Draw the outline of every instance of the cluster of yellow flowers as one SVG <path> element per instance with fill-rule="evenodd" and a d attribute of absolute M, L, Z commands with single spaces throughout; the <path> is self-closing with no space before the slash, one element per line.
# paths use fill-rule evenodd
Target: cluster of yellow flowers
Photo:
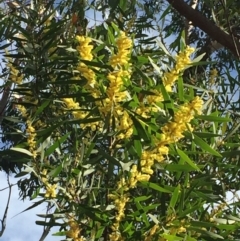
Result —
<path fill-rule="evenodd" d="M 124 32 L 122 32 L 116 42 L 118 52 L 110 58 L 110 64 L 114 69 L 114 71 L 109 73 L 107 77 L 109 81 L 109 85 L 106 91 L 107 97 L 103 102 L 103 105 L 99 107 L 100 112 L 105 115 L 110 112 L 111 112 L 114 117 L 116 124 L 116 129 L 120 134 L 116 137 L 119 139 L 128 138 L 132 135 L 133 131 L 132 125 L 132 121 L 127 111 L 121 107 L 121 103 L 127 99 L 127 91 L 124 90 L 124 79 L 129 79 L 131 75 L 130 66 L 129 62 L 132 44 L 132 41 L 126 36 Z"/>
<path fill-rule="evenodd" d="M 135 188 L 139 181 L 148 181 L 153 173 L 152 167 L 153 167 L 155 161 L 162 162 L 169 151 L 168 145 L 176 142 L 183 138 L 183 132 L 188 130 L 192 131 L 193 129 L 190 122 L 194 117 L 195 114 L 201 115 L 203 102 L 199 97 L 195 97 L 192 101 L 181 106 L 175 114 L 173 120 L 169 122 L 164 126 L 161 129 L 160 139 L 155 141 L 155 147 L 150 150 L 144 150 L 141 157 L 139 170 L 136 164 L 132 165 L 129 172 L 129 177 L 126 181 L 123 176 L 118 183 L 118 187 L 117 192 L 121 195 L 111 194 L 109 196 L 114 202 L 118 212 L 116 218 L 113 229 L 114 231 L 111 235 L 111 241 L 117 241 L 122 240 L 121 234 L 117 231 L 120 223 L 124 215 L 125 206 L 129 199 L 128 198 L 127 191 L 132 188 Z M 164 84 L 167 91 L 171 91 L 172 86 L 177 79 L 179 75 L 190 62 L 189 55 L 193 52 L 192 48 L 187 47 L 185 51 L 179 54 L 176 58 L 177 62 L 175 68 L 171 72 L 164 74 Z M 136 110 L 136 112 L 144 117 L 148 117 L 151 111 L 157 111 L 157 109 L 154 105 L 163 100 L 161 93 L 159 95 L 158 91 L 154 90 L 155 96 L 147 96 L 147 104 L 151 104 L 146 108 L 144 101 Z M 150 231 L 145 240 L 149 240 L 154 234 L 159 227 L 156 224 Z M 181 228 L 181 230 L 177 230 L 177 232 L 184 232 L 185 228 Z"/>
<path fill-rule="evenodd" d="M 118 53 L 110 58 L 110 63 L 113 68 L 114 68 L 119 65 L 120 66 L 125 66 L 129 64 L 129 59 L 130 49 L 132 46 L 132 41 L 128 38 L 124 32 L 121 32 L 121 34 L 119 38 L 118 39 L 117 38 L 116 45 L 118 49 Z"/>
<path fill-rule="evenodd" d="M 25 107 L 21 105 L 16 105 L 16 107 L 20 112 L 23 118 L 27 118 L 28 114 L 27 115 L 27 111 Z"/>
<path fill-rule="evenodd" d="M 174 68 L 170 71 L 165 73 L 162 78 L 163 80 L 163 84 L 168 92 L 172 92 L 172 87 L 179 76 L 184 69 L 191 63 L 190 56 L 194 51 L 194 48 L 187 46 L 185 50 L 184 51 L 179 53 L 176 57 L 176 63 Z M 156 112 L 159 111 L 158 104 L 164 100 L 162 93 L 155 89 L 150 91 L 154 94 L 148 95 L 144 98 L 143 99 L 140 104 L 136 109 L 135 111 L 136 113 L 144 118 L 148 118 L 152 115 L 150 113 Z"/>
<path fill-rule="evenodd" d="M 160 162 L 164 160 L 164 156 L 168 154 L 169 149 L 168 149 L 167 145 L 175 142 L 184 137 L 182 133 L 188 129 L 193 130 L 189 122 L 194 118 L 195 111 L 197 114 L 201 114 L 201 111 L 203 102 L 199 97 L 195 97 L 195 98 L 192 102 L 182 105 L 179 110 L 174 117 L 173 121 L 166 124 L 162 129 L 163 134 L 161 135 L 161 139 L 153 150 L 147 150 L 143 151 L 140 163 L 141 171 L 138 171 L 137 165 L 133 165 L 130 170 L 130 177 L 127 182 L 123 176 L 118 183 L 118 189 L 121 192 L 126 192 L 130 188 L 135 188 L 138 182 L 144 181 L 148 181 L 153 173 L 152 167 L 155 161 Z M 124 216 L 124 212 L 126 204 L 128 200 L 126 193 L 120 195 L 120 197 L 112 194 L 108 196 L 114 200 L 115 205 L 118 212 L 116 216 L 116 220 L 114 224 L 115 230 L 112 235 L 118 237 L 118 239 L 111 239 L 111 241 L 118 241 L 120 237 L 119 234 L 116 236 L 117 229 L 121 220 Z"/>
<path fill-rule="evenodd" d="M 143 151 L 140 164 L 142 173 L 147 174 L 148 178 L 146 176 L 146 181 L 149 180 L 150 176 L 152 173 L 151 167 L 154 165 L 154 161 L 161 162 L 164 160 L 164 156 L 167 155 L 169 150 L 167 146 L 168 145 L 176 142 L 183 138 L 183 132 L 188 130 L 192 131 L 193 129 L 190 122 L 194 117 L 195 113 L 201 114 L 202 110 L 203 101 L 199 97 L 195 97 L 192 102 L 184 104 L 185 105 L 181 106 L 174 116 L 173 121 L 171 121 L 161 128 L 162 132 L 160 141 L 156 141 L 156 145 L 154 149 L 148 150 Z"/>
<path fill-rule="evenodd" d="M 149 232 L 145 234 L 145 238 L 144 241 L 150 241 L 154 238 L 153 237 L 157 230 L 159 230 L 159 225 L 155 224 L 150 230 Z"/>
<path fill-rule="evenodd" d="M 57 194 L 56 192 L 57 186 L 57 184 L 49 184 L 48 182 L 47 175 L 47 171 L 48 173 L 47 169 L 43 169 L 45 170 L 41 171 L 41 180 L 43 184 L 44 184 L 46 189 L 45 198 L 56 198 Z"/>
<path fill-rule="evenodd" d="M 172 87 L 179 76 L 184 69 L 191 63 L 190 56 L 194 51 L 194 48 L 187 46 L 185 50 L 184 51 L 179 53 L 176 57 L 176 63 L 174 68 L 170 71 L 165 73 L 162 78 L 163 80 L 163 84 L 165 87 L 167 92 L 171 92 L 172 91 Z M 164 100 L 162 93 L 155 89 L 153 90 L 149 90 L 153 93 L 152 95 L 148 95 L 144 98 L 143 99 L 140 104 L 136 109 L 135 111 L 136 113 L 144 118 L 148 118 L 152 115 L 149 113 L 151 113 L 159 111 L 159 108 L 157 108 L 158 104 Z"/>
<path fill-rule="evenodd" d="M 23 76 L 20 72 L 20 71 L 16 69 L 14 65 L 12 64 L 13 60 L 13 59 L 9 57 L 5 57 L 8 59 L 8 63 L 6 65 L 10 70 L 9 80 L 13 82 L 14 83 L 18 84 L 22 84 Z M 9 53 L 5 50 L 8 55 Z"/>
<path fill-rule="evenodd" d="M 114 200 L 115 208 L 117 211 L 115 218 L 115 221 L 111 228 L 112 228 L 112 233 L 109 234 L 109 239 L 112 241 L 119 241 L 123 240 L 120 232 L 119 231 L 119 226 L 122 219 L 124 218 L 125 214 L 125 208 L 126 204 L 129 200 L 128 194 L 124 193 L 119 194 L 121 195 L 108 194 L 109 198 Z"/>
<path fill-rule="evenodd" d="M 99 93 L 97 88 L 96 77 L 95 72 L 91 69 L 84 63 L 80 62 L 78 66 L 77 65 L 77 69 L 83 77 L 87 80 L 87 84 L 84 87 L 88 90 L 89 90 L 93 97 L 99 97 Z M 93 57 L 93 56 L 91 52 L 94 46 L 90 44 L 92 40 L 88 37 L 82 36 L 77 36 L 76 38 L 79 44 L 77 47 L 77 49 L 82 60 L 92 61 Z M 72 113 L 75 119 L 83 119 L 88 115 L 88 111 L 84 111 L 80 109 L 79 103 L 75 102 L 72 98 L 64 98 L 63 100 L 68 110 L 72 110 Z M 93 123 L 80 124 L 81 128 L 85 129 L 86 127 L 90 127 L 93 132 L 98 126 L 101 130 L 101 125 L 98 121 Z M 84 107 L 82 108 L 88 109 L 88 107 Z"/>
<path fill-rule="evenodd" d="M 74 241 L 82 241 L 86 240 L 82 237 L 80 237 L 81 228 L 80 228 L 78 223 L 76 221 L 72 220 L 71 219 L 68 223 L 69 227 L 70 225 L 70 230 L 67 231 L 66 234 L 67 237 L 72 239 Z"/>
<path fill-rule="evenodd" d="M 214 84 L 215 82 L 215 80 L 218 75 L 218 71 L 216 69 L 212 69 L 210 72 L 209 79 L 210 84 Z"/>
<path fill-rule="evenodd" d="M 169 144 L 177 141 L 182 138 L 183 138 L 183 134 L 182 133 L 188 129 L 191 131 L 193 130 L 192 126 L 191 126 L 190 122 L 194 117 L 194 116 L 196 112 L 199 116 L 201 114 L 203 102 L 198 96 L 194 98 L 192 102 L 184 104 L 185 105 L 181 106 L 179 110 L 175 113 L 173 121 L 170 122 L 165 125 L 162 129 L 163 134 L 162 137 L 162 142 Z"/>
<path fill-rule="evenodd" d="M 212 209 L 212 210 L 209 216 L 211 217 L 209 218 L 211 222 L 214 222 L 214 218 L 218 215 L 222 213 L 227 205 L 227 203 L 225 202 L 223 202 L 221 203 Z"/>
<path fill-rule="evenodd" d="M 176 63 L 175 68 L 173 68 L 170 72 L 166 72 L 163 77 L 163 83 L 167 91 L 170 92 L 172 91 L 172 87 L 175 82 L 178 78 L 180 73 L 191 63 L 191 60 L 189 56 L 194 52 L 194 48 L 187 46 L 185 50 L 184 51 L 179 53 L 176 57 Z"/>
<path fill-rule="evenodd" d="M 93 58 L 93 56 L 91 52 L 93 48 L 93 45 L 90 44 L 92 40 L 90 39 L 92 38 L 81 36 L 77 36 L 76 38 L 79 43 L 79 46 L 77 46 L 77 49 L 82 60 L 84 60 L 91 61 Z M 88 80 L 87 86 L 91 88 L 91 89 L 94 88 L 94 87 L 96 83 L 96 79 L 95 81 L 96 76 L 93 70 L 92 70 L 84 63 L 80 62 L 80 63 L 77 68 L 81 75 L 86 78 L 87 82 Z"/>
<path fill-rule="evenodd" d="M 29 150 L 32 154 L 34 159 L 35 158 L 37 157 L 36 145 L 35 136 L 36 138 L 36 133 L 35 129 L 32 124 L 32 122 L 28 119 L 27 120 L 26 122 L 27 126 L 26 131 L 27 137 L 27 141 L 29 148 Z M 16 107 L 20 112 L 23 118 L 28 118 L 28 116 L 28 115 L 27 111 L 25 107 L 21 105 L 16 105 Z"/>
<path fill-rule="evenodd" d="M 124 79 L 130 79 L 130 73 L 129 66 L 130 68 L 129 59 L 130 49 L 132 45 L 132 41 L 122 32 L 116 42 L 118 52 L 110 58 L 110 64 L 114 69 L 114 71 L 110 72 L 107 76 L 109 83 L 108 87 L 106 87 L 106 93 L 107 97 L 101 101 L 97 101 L 95 102 L 102 116 L 106 117 L 110 112 L 112 117 L 114 117 L 115 127 L 114 125 L 115 130 L 119 133 L 117 137 L 119 139 L 128 138 L 133 134 L 132 121 L 128 112 L 123 108 L 121 107 L 121 103 L 126 100 L 127 96 L 127 91 L 124 90 Z M 100 98 L 100 92 L 96 80 L 96 76 L 93 70 L 91 69 L 85 64 L 81 62 L 77 68 L 81 75 L 85 77 L 88 82 L 85 86 L 86 89 L 90 91 L 91 95 L 95 98 Z M 90 44 L 91 38 L 86 37 L 82 36 L 77 36 L 77 41 L 80 43 L 77 49 L 82 60 L 86 60 L 91 61 L 93 57 L 92 53 L 93 45 Z M 65 98 L 63 100 L 68 110 L 73 110 L 72 115 L 77 119 L 83 119 L 88 115 L 87 111 L 83 111 L 79 110 L 80 108 L 79 103 L 77 103 L 71 98 Z M 90 127 L 93 131 L 97 128 L 102 129 L 103 123 L 95 122 L 97 123 L 85 124 L 81 124 L 81 128 Z"/>
<path fill-rule="evenodd" d="M 28 119 L 27 121 L 27 127 L 26 132 L 28 136 L 27 138 L 27 142 L 29 146 L 29 150 L 33 155 L 33 156 L 35 159 L 37 155 L 36 148 L 36 140 L 35 142 L 36 133 L 35 129 L 32 125 L 32 124 Z"/>
<path fill-rule="evenodd" d="M 46 187 L 46 191 L 45 196 L 47 198 L 56 198 L 56 192 L 57 184 L 52 184 L 54 185 L 47 183 L 45 183 Z"/>
<path fill-rule="evenodd" d="M 71 112 L 74 117 L 74 118 L 79 119 L 83 119 L 89 114 L 87 113 L 89 112 L 80 110 L 80 108 L 79 103 L 75 102 L 72 98 L 64 98 L 63 101 L 65 103 L 66 107 L 68 110 L 72 110 Z M 99 124 L 99 122 L 94 122 L 90 123 L 84 123 L 80 124 L 80 127 L 84 129 L 87 127 L 90 127 L 92 131 L 95 131 L 97 127 Z"/>

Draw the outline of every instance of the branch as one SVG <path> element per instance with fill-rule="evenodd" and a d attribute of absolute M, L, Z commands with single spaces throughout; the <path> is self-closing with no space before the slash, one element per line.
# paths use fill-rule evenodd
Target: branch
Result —
<path fill-rule="evenodd" d="M 185 43 L 188 44 L 189 42 L 189 37 L 192 30 L 194 26 L 193 26 L 191 21 L 187 21 L 189 20 L 187 18 L 185 21 Z M 198 0 L 192 0 L 191 3 L 191 5 L 190 5 L 192 9 L 196 9 L 198 2 Z"/>
<path fill-rule="evenodd" d="M 41 236 L 39 240 L 40 241 L 44 241 L 45 237 L 46 238 L 50 231 L 52 226 L 48 225 L 46 226 L 44 226 L 42 235 Z M 48 203 L 47 210 L 46 214 L 48 214 L 52 207 L 53 207 L 51 203 Z M 54 217 L 52 216 L 49 221 L 48 223 L 50 223 L 54 221 Z M 45 218 L 45 221 L 47 221 L 47 218 Z M 56 208 L 54 212 L 57 210 Z"/>
<path fill-rule="evenodd" d="M 217 41 L 220 44 L 228 49 L 237 57 L 238 57 L 238 53 L 240 52 L 240 43 L 238 42 L 234 42 L 231 36 L 225 32 L 205 17 L 198 11 L 194 9 L 183 1 L 184 0 L 167 0 L 172 6 L 173 8 L 179 12 L 179 13 L 190 21 L 191 21 L 194 26 L 199 28 L 207 34 L 213 39 Z"/>
<path fill-rule="evenodd" d="M 0 237 L 2 236 L 5 230 L 6 226 L 6 222 L 8 209 L 10 201 L 11 193 L 12 184 L 10 184 L 9 179 L 9 175 L 7 179 L 9 187 L 9 192 L 7 204 L 5 210 L 3 217 L 4 218 L 0 220 L 1 224 Z"/>

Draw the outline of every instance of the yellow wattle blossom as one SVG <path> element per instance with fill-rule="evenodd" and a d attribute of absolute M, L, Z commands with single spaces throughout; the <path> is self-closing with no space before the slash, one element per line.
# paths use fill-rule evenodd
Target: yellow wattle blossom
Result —
<path fill-rule="evenodd" d="M 149 241 L 153 240 L 153 237 L 157 231 L 158 229 L 159 231 L 159 225 L 155 224 L 150 230 L 149 232 L 145 234 L 145 238 L 144 241 Z"/>
<path fill-rule="evenodd" d="M 14 83 L 18 84 L 22 84 L 23 76 L 20 72 L 13 64 L 14 61 L 13 60 L 11 57 L 5 57 L 8 59 L 8 63 L 7 61 L 6 65 L 9 69 L 10 71 L 9 76 L 9 80 L 13 82 Z M 6 54 L 9 54 L 9 52 L 5 49 Z"/>
<path fill-rule="evenodd" d="M 185 233 L 186 232 L 186 228 L 182 226 L 178 228 L 177 231 L 178 235 L 180 233 Z"/>
<path fill-rule="evenodd" d="M 46 184 L 46 189 L 45 198 L 56 198 L 56 190 L 57 184 L 52 184 L 54 185 L 47 183 Z"/>
<path fill-rule="evenodd" d="M 22 105 L 16 105 L 16 107 L 22 115 L 22 117 L 27 118 L 28 115 L 27 112 L 26 108 Z"/>
<path fill-rule="evenodd" d="M 47 171 L 48 173 L 47 169 L 43 169 L 41 172 L 41 180 L 44 184 L 47 183 Z"/>
<path fill-rule="evenodd" d="M 66 235 L 68 238 L 72 238 L 73 240 L 74 241 L 81 241 L 86 240 L 82 237 L 78 237 L 80 236 L 81 229 L 79 225 L 76 221 L 72 220 L 69 220 L 68 224 L 70 227 L 70 228 L 67 232 L 66 230 Z"/>
<path fill-rule="evenodd" d="M 130 77 L 129 72 L 121 69 L 118 71 L 112 72 L 108 74 L 107 78 L 109 81 L 109 86 L 106 92 L 108 97 L 112 102 L 117 103 L 126 100 L 126 95 L 127 97 L 126 91 L 124 91 L 122 90 L 123 86 L 123 78 L 128 78 Z"/>
<path fill-rule="evenodd" d="M 192 102 L 185 104 L 175 113 L 173 121 L 170 122 L 165 125 L 162 129 L 163 134 L 162 137 L 162 143 L 169 144 L 173 143 L 184 137 L 183 132 L 188 130 L 192 131 L 193 130 L 191 126 L 190 122 L 194 117 L 195 111 L 198 115 L 202 113 L 202 108 L 203 102 L 199 97 L 195 97 L 192 101 Z"/>
<path fill-rule="evenodd" d="M 109 194 L 108 197 L 113 200 L 115 205 L 115 209 L 117 210 L 117 213 L 115 217 L 115 221 L 112 227 L 113 232 L 112 233 L 110 236 L 112 238 L 109 240 L 115 240 L 114 238 L 116 238 L 116 233 L 118 233 L 119 226 L 122 219 L 124 218 L 125 214 L 125 212 L 124 214 L 126 204 L 129 200 L 129 198 L 127 194 L 125 193 L 123 193 L 118 196 L 117 195 Z M 117 240 L 119 239 L 115 239 Z"/>
<path fill-rule="evenodd" d="M 141 175 L 135 173 L 137 168 L 132 166 L 134 175 L 132 173 L 130 180 L 130 187 L 132 188 L 136 186 L 137 182 L 142 180 L 144 174 L 149 176 L 149 178 L 145 175 L 145 180 L 149 179 L 151 174 L 153 173 L 152 167 L 155 161 L 158 162 L 162 162 L 167 154 L 168 156 L 169 148 L 166 146 L 179 140 L 184 137 L 183 132 L 188 130 L 192 131 L 193 129 L 190 123 L 196 113 L 201 115 L 203 102 L 199 97 L 195 97 L 190 103 L 187 103 L 180 107 L 178 111 L 174 115 L 173 121 L 169 122 L 163 127 L 161 128 L 162 132 L 161 136 L 161 140 L 156 142 L 155 148 L 152 150 L 147 150 L 143 151 L 140 162 L 141 170 Z M 140 178 L 136 179 L 137 174 Z"/>
<path fill-rule="evenodd" d="M 88 111 L 86 111 L 80 110 L 80 108 L 79 103 L 75 102 L 72 98 L 64 98 L 63 101 L 66 106 L 66 109 L 72 112 L 69 112 L 75 117 L 73 118 L 80 119 L 85 119 L 87 115 L 90 119 L 92 116 L 88 116 Z M 80 126 L 83 130 L 84 129 L 88 127 L 91 128 L 92 131 L 94 131 L 98 128 L 100 130 L 102 128 L 103 124 L 98 122 L 93 122 L 89 123 L 81 123 Z"/>
<path fill-rule="evenodd" d="M 37 155 L 36 150 L 37 149 L 36 146 L 36 140 L 35 142 L 36 133 L 35 129 L 32 125 L 32 124 L 28 119 L 27 122 L 27 126 L 26 130 L 27 136 L 27 142 L 29 147 L 29 151 L 32 153 L 34 158 L 36 158 Z"/>
<path fill-rule="evenodd" d="M 202 113 L 203 101 L 199 96 L 196 96 L 191 102 L 189 105 L 190 109 L 194 111 L 199 115 L 203 114 Z"/>
<path fill-rule="evenodd" d="M 79 44 L 79 46 L 77 46 L 77 49 L 82 60 L 92 61 L 93 57 L 92 53 L 93 45 L 90 44 L 92 40 L 91 38 L 83 36 L 77 36 L 76 38 Z M 80 62 L 77 68 L 77 69 L 84 78 L 88 81 L 86 87 L 91 89 L 95 87 L 96 83 L 96 77 L 95 72 L 91 69 L 84 63 Z"/>
<path fill-rule="evenodd" d="M 138 182 L 145 181 L 149 181 L 150 177 L 153 172 L 148 166 L 144 167 L 144 165 L 141 170 L 142 171 L 138 171 L 137 169 L 137 165 L 133 165 L 130 170 L 130 177 L 128 183 L 129 188 L 135 188 Z"/>
<path fill-rule="evenodd" d="M 128 93 L 124 87 L 124 82 L 131 78 L 131 72 L 129 68 L 130 53 L 132 45 L 132 41 L 128 38 L 124 32 L 122 32 L 116 42 L 117 48 L 117 53 L 111 57 L 109 61 L 110 65 L 114 68 L 114 71 L 108 73 L 107 77 L 109 84 L 106 89 L 106 93 L 107 97 L 98 104 L 99 110 L 101 115 L 105 117 L 109 112 L 113 116 L 115 123 L 115 127 L 114 131 L 118 132 L 117 139 L 125 139 L 131 137 L 133 132 L 132 122 L 131 118 L 128 113 L 122 106 L 122 102 L 127 100 Z M 113 124 L 112 120 L 110 124 Z"/>
<path fill-rule="evenodd" d="M 179 53 L 176 57 L 176 64 L 174 68 L 169 72 L 166 72 L 163 77 L 163 83 L 167 91 L 170 92 L 172 91 L 172 87 L 175 82 L 178 78 L 181 73 L 191 62 L 190 58 L 189 56 L 194 52 L 194 48 L 187 46 L 185 50 L 184 51 Z"/>
<path fill-rule="evenodd" d="M 218 73 L 217 69 L 213 69 L 212 71 L 211 69 L 209 76 L 209 80 L 210 84 L 214 84 L 215 80 L 218 75 Z"/>
<path fill-rule="evenodd" d="M 150 103 L 150 105 L 158 103 L 163 101 L 164 99 L 162 95 L 159 91 L 154 89 L 155 90 L 151 90 L 152 93 L 153 91 L 154 95 L 148 95 L 146 98 L 149 105 Z"/>
<path fill-rule="evenodd" d="M 109 235 L 109 240 L 112 241 L 124 241 L 123 237 L 122 237 L 120 232 L 116 231 L 115 231 L 110 234 Z"/>
<path fill-rule="evenodd" d="M 130 59 L 129 55 L 131 50 L 130 49 L 132 46 L 132 41 L 128 38 L 124 32 L 121 32 L 120 36 L 117 40 L 116 43 L 116 47 L 117 45 L 118 50 L 117 54 L 112 56 L 110 59 L 110 65 L 114 68 L 119 65 L 121 66 L 125 66 L 125 65 L 129 64 L 129 59 Z"/>
<path fill-rule="evenodd" d="M 77 49 L 79 53 L 82 58 L 82 59 L 90 61 L 93 59 L 93 56 L 91 52 L 93 48 L 93 45 L 90 45 L 91 41 L 92 41 L 91 38 L 83 36 L 76 36 L 76 40 L 78 41 L 79 45 L 78 47 L 77 45 Z"/>
<path fill-rule="evenodd" d="M 115 194 L 109 194 L 108 196 L 113 202 L 117 211 L 115 221 L 112 227 L 113 232 L 109 236 L 110 240 L 115 241 L 123 240 L 119 229 L 120 223 L 125 215 L 124 213 L 127 202 L 129 201 L 128 194 L 129 189 L 136 188 L 138 182 L 149 181 L 154 171 L 153 166 L 155 162 L 162 162 L 168 154 L 169 150 L 168 145 L 177 141 L 184 137 L 183 133 L 188 130 L 192 131 L 193 129 L 190 123 L 195 114 L 201 114 L 203 102 L 198 96 L 189 103 L 187 103 L 179 107 L 171 121 L 165 124 L 161 129 L 160 138 L 156 140 L 154 148 L 145 150 L 143 152 L 139 163 L 132 165 L 127 178 L 123 174 L 117 185 L 117 190 Z M 128 63 L 126 60 L 120 61 L 120 55 L 125 59 L 128 55 L 128 49 L 131 47 L 129 42 L 123 41 L 122 46 L 119 44 L 117 48 L 123 48 L 124 51 L 119 50 L 119 52 L 110 59 L 110 64 L 115 68 L 114 72 L 108 73 L 109 86 L 106 91 L 108 97 L 103 102 L 103 106 L 99 108 L 100 112 L 105 115 L 110 112 L 115 119 L 115 123 L 116 129 L 123 131 L 117 137 L 117 139 L 122 139 L 126 138 L 126 130 L 130 130 L 133 124 L 128 114 L 120 104 L 126 100 L 128 94 L 124 89 L 124 78 L 130 78 L 130 72 L 126 67 Z M 189 56 L 195 49 L 188 47 L 183 52 L 176 56 L 176 64 L 173 70 L 165 74 L 163 78 L 163 82 L 167 90 L 170 91 L 174 83 L 182 72 L 191 62 Z M 140 100 L 139 99 L 139 104 L 135 109 L 136 113 L 146 118 L 152 117 L 151 112 L 155 112 L 159 111 L 158 103 L 163 101 L 163 95 L 157 90 L 153 90 L 154 95 L 147 96 Z M 146 241 L 151 240 L 159 227 L 156 225 L 150 230 L 145 238 Z M 183 226 L 175 230 L 177 233 L 186 232 L 186 230 Z M 132 133 L 128 135 L 131 137 Z M 121 41 L 116 42 L 120 43 Z"/>

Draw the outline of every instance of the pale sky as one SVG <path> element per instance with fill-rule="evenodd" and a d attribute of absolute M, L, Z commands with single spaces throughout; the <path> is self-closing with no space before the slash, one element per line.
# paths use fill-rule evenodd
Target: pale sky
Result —
<path fill-rule="evenodd" d="M 16 185 L 12 189 L 12 193 L 8 212 L 6 228 L 3 235 L 0 239 L 3 241 L 24 241 L 28 240 L 33 241 L 38 241 L 42 234 L 43 227 L 35 224 L 35 220 L 39 220 L 43 221 L 43 219 L 35 215 L 37 214 L 44 214 L 46 211 L 46 204 L 39 205 L 39 206 L 18 215 L 16 215 L 32 205 L 35 200 L 31 201 L 25 200 L 24 202 L 19 199 L 19 191 Z M 8 189 L 0 192 L 0 218 L 2 220 L 5 209 L 8 197 Z M 7 181 L 7 176 L 4 172 L 0 172 L 0 190 L 8 186 Z M 56 228 L 51 230 L 45 241 L 55 241 L 63 239 L 63 237 L 52 236 L 51 233 L 58 231 Z M 10 181 L 11 185 L 12 184 L 16 183 L 17 179 L 11 176 Z"/>

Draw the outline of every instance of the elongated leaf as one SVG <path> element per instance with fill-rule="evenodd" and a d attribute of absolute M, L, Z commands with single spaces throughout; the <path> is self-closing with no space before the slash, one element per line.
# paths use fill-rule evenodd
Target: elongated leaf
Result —
<path fill-rule="evenodd" d="M 160 192 L 167 193 L 173 193 L 171 191 L 159 186 L 160 185 L 154 184 L 156 183 L 147 182 L 143 182 L 140 184 L 146 187 L 148 187 L 152 189 L 156 190 Z"/>
<path fill-rule="evenodd" d="M 161 70 L 154 62 L 149 56 L 148 58 L 149 60 L 154 69 L 157 73 L 158 74 L 161 76 L 162 75 L 162 71 Z"/>
<path fill-rule="evenodd" d="M 221 157 L 222 155 L 217 152 L 217 151 L 212 148 L 204 141 L 196 135 L 192 134 L 194 135 L 194 137 L 193 141 L 198 145 L 204 150 L 211 154 L 216 156 Z"/>
<path fill-rule="evenodd" d="M 56 178 L 61 171 L 62 171 L 63 165 L 62 164 L 58 166 L 51 171 L 50 171 L 49 175 L 54 178 L 55 176 Z"/>
<path fill-rule="evenodd" d="M 227 122 L 231 121 L 231 119 L 227 117 L 221 117 L 209 115 L 208 116 L 204 115 L 201 115 L 196 118 L 200 119 L 210 121 L 224 123 L 222 122 Z"/>
<path fill-rule="evenodd" d="M 177 149 L 177 152 L 182 160 L 182 161 L 186 162 L 193 168 L 198 171 L 200 171 L 199 167 L 182 151 L 179 149 Z"/>
<path fill-rule="evenodd" d="M 36 112 L 35 111 L 34 117 L 36 117 L 42 113 L 46 107 L 50 104 L 51 100 L 45 100 L 40 107 L 39 106 Z"/>
<path fill-rule="evenodd" d="M 20 152 L 25 154 L 29 156 L 33 156 L 33 154 L 29 151 L 23 148 L 13 147 L 11 147 L 10 150 Z"/>
<path fill-rule="evenodd" d="M 27 211 L 32 209 L 38 206 L 44 202 L 46 200 L 43 199 L 37 202 L 33 202 L 35 203 L 21 212 L 15 215 L 14 217 L 15 217 L 20 214 Z"/>
<path fill-rule="evenodd" d="M 170 208 L 174 209 L 179 197 L 180 191 L 180 186 L 178 185 L 175 189 L 172 195 L 169 205 Z"/>
<path fill-rule="evenodd" d="M 55 143 L 45 151 L 45 156 L 48 156 L 53 153 L 56 149 L 60 147 L 63 142 L 65 142 L 65 141 L 69 136 L 71 133 L 68 133 L 66 134 L 59 139 L 60 140 L 55 141 Z"/>

